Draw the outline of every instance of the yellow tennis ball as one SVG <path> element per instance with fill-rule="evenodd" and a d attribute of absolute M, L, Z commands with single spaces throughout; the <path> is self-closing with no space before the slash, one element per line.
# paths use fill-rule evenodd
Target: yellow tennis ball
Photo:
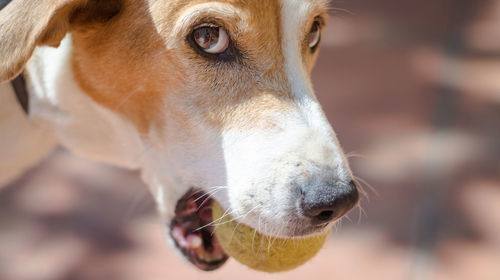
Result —
<path fill-rule="evenodd" d="M 330 231 L 325 232 L 324 234 L 300 238 L 279 238 L 271 237 L 261 234 L 251 227 L 233 221 L 229 215 L 221 219 L 225 212 L 218 203 L 214 201 L 213 206 L 213 218 L 215 222 L 215 234 L 218 241 L 226 253 L 241 263 L 253 269 L 268 272 L 277 272 L 289 270 L 297 267 L 303 264 L 313 257 L 321 248 L 325 242 Z"/>

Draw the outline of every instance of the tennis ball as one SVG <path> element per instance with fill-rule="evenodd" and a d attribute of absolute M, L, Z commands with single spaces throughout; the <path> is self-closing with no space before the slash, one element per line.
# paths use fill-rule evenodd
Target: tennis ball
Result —
<path fill-rule="evenodd" d="M 212 207 L 216 238 L 226 253 L 234 258 L 241 263 L 253 269 L 268 272 L 277 272 L 289 270 L 297 267 L 303 264 L 316 255 L 325 242 L 330 231 L 325 232 L 324 234 L 300 238 L 279 238 L 267 236 L 258 232 L 253 228 L 236 222 L 228 215 L 222 218 L 225 211 L 218 203 L 214 201 Z"/>

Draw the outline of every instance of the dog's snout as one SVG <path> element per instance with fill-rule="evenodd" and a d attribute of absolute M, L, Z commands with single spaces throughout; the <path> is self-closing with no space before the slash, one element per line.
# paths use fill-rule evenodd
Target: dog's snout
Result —
<path fill-rule="evenodd" d="M 318 184 L 303 187 L 301 201 L 300 205 L 303 215 L 310 219 L 313 224 L 319 224 L 329 222 L 342 216 L 354 207 L 358 201 L 359 197 L 358 190 L 353 181 L 349 183 L 339 184 Z"/>

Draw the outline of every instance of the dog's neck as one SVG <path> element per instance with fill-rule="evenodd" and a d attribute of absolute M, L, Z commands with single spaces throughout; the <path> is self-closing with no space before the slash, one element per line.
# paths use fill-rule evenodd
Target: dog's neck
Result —
<path fill-rule="evenodd" d="M 71 36 L 68 35 L 61 43 L 60 48 L 43 47 L 37 49 L 26 67 L 27 81 L 31 99 L 31 107 L 30 118 L 35 119 L 40 119 L 49 124 L 60 144 L 77 154 L 96 160 L 128 168 L 138 168 L 139 159 L 142 148 L 140 136 L 135 127 L 116 114 L 99 105 L 83 92 L 75 81 L 71 65 L 72 43 Z"/>

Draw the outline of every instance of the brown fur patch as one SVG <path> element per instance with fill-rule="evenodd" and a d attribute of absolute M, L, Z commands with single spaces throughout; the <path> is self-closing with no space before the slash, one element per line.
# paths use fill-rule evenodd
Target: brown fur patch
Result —
<path fill-rule="evenodd" d="M 116 5 L 120 0 L 101 1 L 91 0 L 48 0 L 34 1 L 14 0 L 0 12 L 0 61 L 0 82 L 6 81 L 15 77 L 22 69 L 32 54 L 36 46 L 46 45 L 53 46 L 58 46 L 61 40 L 70 29 L 72 23 L 72 19 L 76 11 L 79 13 L 86 11 L 87 7 L 98 7 L 88 17 L 85 23 L 91 20 L 98 19 L 109 18 L 116 14 Z"/>
<path fill-rule="evenodd" d="M 142 1 L 124 1 L 124 6 L 120 15 L 105 26 L 91 30 L 76 31 L 73 35 L 74 45 L 74 67 L 76 79 L 84 90 L 98 103 L 117 112 L 132 121 L 141 132 L 147 133 L 152 125 L 161 126 L 163 122 L 178 118 L 179 108 L 186 112 L 193 111 L 208 123 L 221 128 L 257 117 L 259 111 L 272 109 L 278 111 L 289 104 L 290 98 L 283 67 L 283 56 L 281 52 L 279 29 L 280 23 L 280 8 L 278 2 L 265 0 L 245 1 L 230 0 L 217 2 L 231 4 L 239 11 L 244 11 L 237 15 L 241 22 L 235 23 L 223 14 L 211 15 L 228 25 L 235 25 L 234 29 L 228 31 L 245 56 L 243 64 L 218 64 L 201 57 L 193 51 L 184 39 L 189 33 L 175 34 L 175 38 L 181 38 L 172 45 L 172 33 L 178 17 L 185 11 L 194 5 L 212 1 L 149 1 L 150 8 L 143 6 Z M 183 121 L 189 126 L 190 116 L 185 116 Z M 168 105 L 173 111 L 165 112 Z M 204 18 L 199 18 L 196 22 L 203 22 Z M 265 104 L 259 100 L 270 100 Z M 183 32 L 191 32 L 189 27 Z M 152 7 L 154 13 L 148 14 Z"/>
<path fill-rule="evenodd" d="M 139 5 L 142 1 L 130 1 L 123 8 L 119 16 L 105 25 L 94 28 L 86 28 L 73 31 L 73 67 L 76 80 L 86 93 L 98 103 L 118 113 L 131 121 L 141 132 L 146 133 L 152 124 L 158 124 L 162 122 L 162 113 L 164 109 L 164 96 L 167 89 L 175 90 L 181 83 L 182 69 L 176 66 L 176 58 L 171 56 L 165 49 L 160 37 L 155 33 L 155 29 L 147 13 L 147 7 Z"/>
<path fill-rule="evenodd" d="M 296 106 L 285 72 L 285 65 L 281 44 L 281 6 L 279 0 L 118 0 L 108 1 L 86 0 L 57 0 L 27 1 L 15 0 L 5 9 L 29 11 L 33 17 L 19 33 L 25 33 L 25 38 L 18 38 L 10 33 L 16 21 L 0 19 L 0 32 L 7 32 L 12 40 L 20 40 L 25 44 L 24 48 L 15 43 L 15 51 L 8 51 L 2 46 L 0 52 L 1 57 L 15 57 L 0 65 L 0 78 L 13 76 L 30 56 L 35 44 L 57 45 L 69 29 L 72 33 L 73 45 L 72 61 L 75 78 L 80 86 L 93 100 L 130 120 L 140 132 L 146 134 L 154 127 L 161 128 L 173 120 L 188 133 L 189 127 L 201 121 L 221 130 L 250 123 L 258 123 L 263 126 L 273 126 L 273 121 L 267 112 L 284 112 Z M 224 63 L 211 61 L 201 56 L 188 45 L 186 38 L 197 24 L 207 20 L 215 20 L 225 28 L 241 54 L 237 61 Z M 179 17 L 195 6 L 204 3 L 214 6 L 225 5 L 235 13 L 217 12 L 217 8 L 201 11 L 191 16 L 192 26 L 177 22 Z M 311 69 L 314 59 L 306 50 L 304 61 L 307 68 Z M 182 25 L 178 30 L 173 28 Z"/>

